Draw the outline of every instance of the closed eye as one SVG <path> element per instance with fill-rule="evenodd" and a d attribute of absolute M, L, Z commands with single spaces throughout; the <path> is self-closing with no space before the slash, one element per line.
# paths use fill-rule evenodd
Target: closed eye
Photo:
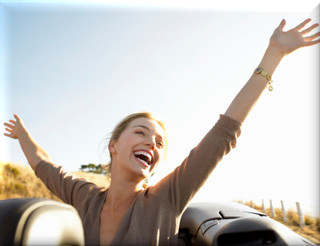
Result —
<path fill-rule="evenodd" d="M 140 135 L 145 136 L 145 133 L 143 131 L 137 130 L 139 131 L 135 131 L 135 133 Z"/>
<path fill-rule="evenodd" d="M 161 142 L 157 142 L 158 148 L 163 148 L 163 143 Z"/>

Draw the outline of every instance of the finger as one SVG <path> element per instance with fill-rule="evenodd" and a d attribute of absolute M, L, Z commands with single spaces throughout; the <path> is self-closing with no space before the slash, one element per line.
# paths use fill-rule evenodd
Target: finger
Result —
<path fill-rule="evenodd" d="M 16 114 L 14 114 L 14 118 L 19 121 L 21 120 L 19 116 Z"/>
<path fill-rule="evenodd" d="M 305 26 L 305 25 L 311 21 L 311 19 L 307 19 L 300 24 L 293 29 L 300 30 Z"/>
<path fill-rule="evenodd" d="M 4 135 L 13 139 L 18 139 L 12 135 L 13 134 L 4 133 Z"/>
<path fill-rule="evenodd" d="M 317 33 L 311 36 L 305 37 L 305 41 L 309 42 L 310 41 L 311 41 L 320 36 L 320 32 Z"/>
<path fill-rule="evenodd" d="M 309 42 L 306 42 L 304 46 L 311 46 L 315 44 L 320 43 L 320 39 L 312 41 Z"/>
<path fill-rule="evenodd" d="M 8 123 L 4 123 L 4 125 L 10 127 L 10 128 L 14 128 L 14 125 Z"/>
<path fill-rule="evenodd" d="M 12 120 L 10 120 L 8 121 L 14 124 L 16 124 L 16 121 Z"/>
<path fill-rule="evenodd" d="M 284 30 L 283 29 L 286 24 L 286 23 L 285 19 L 283 19 L 278 27 L 280 30 Z"/>
<path fill-rule="evenodd" d="M 306 29 L 302 31 L 301 32 L 302 35 L 304 35 L 310 32 L 314 29 L 320 25 L 318 24 L 313 24 L 313 25 Z"/>
<path fill-rule="evenodd" d="M 5 128 L 5 130 L 11 133 L 12 133 L 12 129 L 9 128 Z"/>

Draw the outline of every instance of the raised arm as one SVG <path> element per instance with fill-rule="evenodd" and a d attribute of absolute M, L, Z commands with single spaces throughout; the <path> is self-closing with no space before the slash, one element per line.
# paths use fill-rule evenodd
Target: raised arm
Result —
<path fill-rule="evenodd" d="M 10 119 L 8 123 L 4 123 L 7 133 L 3 134 L 13 139 L 18 139 L 21 147 L 30 165 L 35 172 L 36 176 L 41 179 L 48 189 L 61 199 L 63 201 L 76 207 L 80 215 L 82 217 L 84 212 L 83 207 L 83 201 L 93 196 L 99 192 L 99 188 L 94 184 L 89 182 L 82 178 L 78 178 L 70 173 L 65 171 L 62 167 L 53 163 L 48 153 L 38 145 L 24 126 L 22 120 L 18 115 L 14 114 L 15 121 Z"/>
<path fill-rule="evenodd" d="M 15 120 L 9 120 L 9 123 L 5 123 L 3 124 L 7 127 L 5 128 L 8 133 L 4 133 L 4 135 L 13 139 L 18 139 L 21 147 L 31 167 L 35 170 L 36 167 L 39 162 L 43 160 L 51 160 L 51 158 L 47 152 L 38 145 L 31 135 L 24 126 L 22 121 L 20 117 L 16 114 L 14 114 L 14 116 Z"/>
<path fill-rule="evenodd" d="M 269 45 L 258 67 L 260 68 L 268 74 L 272 76 L 272 75 L 279 64 L 283 57 L 299 48 L 313 45 L 320 42 L 320 40 L 315 38 L 320 37 L 320 32 L 310 36 L 305 36 L 318 26 L 320 24 L 315 24 L 306 29 L 305 27 L 312 19 L 307 19 L 296 27 L 286 32 L 283 29 L 286 23 L 284 19 L 275 30 L 270 39 Z M 242 123 L 258 100 L 263 91 L 268 87 L 269 83 L 266 77 L 261 75 L 261 73 L 254 73 L 249 80 L 237 95 L 230 105 L 225 114 L 227 116 Z"/>

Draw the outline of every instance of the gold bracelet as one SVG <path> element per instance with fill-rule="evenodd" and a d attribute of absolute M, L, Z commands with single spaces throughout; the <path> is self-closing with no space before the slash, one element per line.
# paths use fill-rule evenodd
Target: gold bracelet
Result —
<path fill-rule="evenodd" d="M 264 71 L 262 67 L 259 67 L 255 69 L 254 73 L 256 74 L 260 74 L 267 79 L 269 87 L 268 88 L 270 92 L 271 90 L 272 92 L 273 88 L 271 85 L 272 81 L 273 83 L 271 75 L 266 72 L 265 69 Z"/>

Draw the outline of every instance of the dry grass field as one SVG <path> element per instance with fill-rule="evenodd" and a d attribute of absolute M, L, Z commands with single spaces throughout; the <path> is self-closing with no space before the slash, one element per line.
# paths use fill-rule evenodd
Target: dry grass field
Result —
<path fill-rule="evenodd" d="M 60 201 L 60 199 L 53 195 L 35 175 L 33 171 L 29 166 L 0 162 L 0 199 L 35 197 L 45 198 Z M 306 226 L 301 230 L 299 226 L 299 219 L 297 213 L 294 211 L 288 211 L 287 216 L 288 221 L 286 225 L 283 221 L 282 213 L 281 209 L 275 209 L 275 215 L 274 219 L 284 224 L 297 233 L 319 245 L 320 243 L 320 219 L 307 216 L 304 217 Z M 73 172 L 76 176 L 84 178 L 102 187 L 109 185 L 109 180 L 106 176 L 82 172 Z M 262 211 L 262 207 L 253 204 L 253 208 Z M 267 209 L 266 214 L 271 217 L 271 211 Z M 250 206 L 249 202 L 247 205 Z"/>
<path fill-rule="evenodd" d="M 299 217 L 296 211 L 291 210 L 287 211 L 286 215 L 287 217 L 287 221 L 285 224 L 283 221 L 283 216 L 282 211 L 279 207 L 274 209 L 275 215 L 273 218 L 271 215 L 271 211 L 270 209 L 266 209 L 266 213 L 265 214 L 283 224 L 288 227 L 292 230 L 297 233 L 314 243 L 318 245 L 320 245 L 320 218 L 316 218 L 306 215 L 304 216 L 305 226 L 304 228 L 300 229 Z M 263 212 L 262 206 L 259 206 L 255 204 L 253 204 L 253 208 L 262 212 Z M 249 206 L 252 204 L 248 203 L 245 205 Z"/>
<path fill-rule="evenodd" d="M 60 201 L 60 199 L 51 193 L 41 181 L 35 176 L 34 171 L 29 167 L 31 166 L 0 162 L 0 199 L 20 198 L 35 197 L 51 199 L 55 200 Z M 106 176 L 83 172 L 79 171 L 80 172 L 73 172 L 76 176 L 84 178 L 100 186 L 105 186 L 109 184 L 109 180 Z"/>

